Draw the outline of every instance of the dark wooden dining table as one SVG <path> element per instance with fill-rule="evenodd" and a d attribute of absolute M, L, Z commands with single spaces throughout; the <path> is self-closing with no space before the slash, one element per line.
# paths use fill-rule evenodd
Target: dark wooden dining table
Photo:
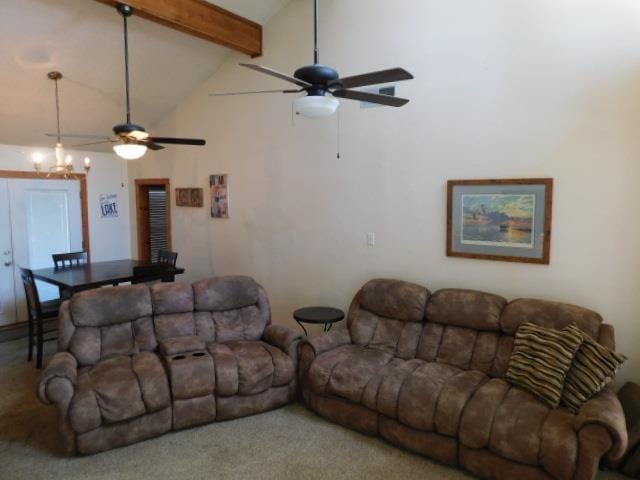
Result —
<path fill-rule="evenodd" d="M 116 285 L 120 283 L 128 282 L 134 280 L 134 266 L 150 265 L 149 263 L 131 259 L 89 263 L 84 265 L 62 268 L 56 268 L 52 267 L 33 270 L 33 274 L 36 279 L 58 286 L 64 292 L 67 297 L 76 292 L 108 285 Z M 166 272 L 175 275 L 184 273 L 184 268 L 168 266 Z"/>

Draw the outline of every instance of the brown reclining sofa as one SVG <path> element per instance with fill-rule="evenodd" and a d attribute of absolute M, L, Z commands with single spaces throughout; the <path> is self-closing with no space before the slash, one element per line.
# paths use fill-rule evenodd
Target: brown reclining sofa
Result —
<path fill-rule="evenodd" d="M 452 465 L 459 465 L 482 477 L 501 479 L 594 479 L 601 457 L 616 458 L 624 452 L 627 439 L 624 415 L 620 403 L 610 386 L 586 403 L 576 416 L 564 408 L 551 409 L 524 390 L 512 386 L 503 379 L 512 350 L 515 332 L 523 321 L 560 329 L 573 322 L 585 333 L 610 348 L 614 347 L 613 329 L 595 312 L 575 306 L 538 300 L 522 299 L 509 302 L 497 295 L 469 290 L 443 289 L 432 294 L 422 286 L 395 280 L 378 279 L 368 282 L 356 295 L 348 312 L 347 328 L 309 337 L 299 345 L 299 372 L 303 397 L 310 408 L 328 419 L 366 434 L 379 435 L 392 443 Z"/>
<path fill-rule="evenodd" d="M 162 283 L 151 286 L 137 285 L 97 289 L 79 293 L 62 305 L 59 320 L 58 350 L 43 372 L 37 391 L 41 400 L 57 407 L 60 428 L 68 453 L 89 454 L 136 442 L 174 430 L 214 421 L 234 418 L 265 411 L 284 405 L 295 398 L 297 351 L 300 335 L 285 327 L 271 324 L 270 306 L 264 289 L 250 278 L 237 276 L 206 279 L 192 284 Z"/>

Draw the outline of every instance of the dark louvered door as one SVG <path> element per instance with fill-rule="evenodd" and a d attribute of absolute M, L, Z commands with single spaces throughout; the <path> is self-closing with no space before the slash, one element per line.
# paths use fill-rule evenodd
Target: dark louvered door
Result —
<path fill-rule="evenodd" d="M 151 261 L 156 263 L 159 250 L 169 250 L 168 237 L 168 223 L 167 200 L 167 191 L 162 187 L 151 186 L 148 191 L 149 211 L 149 240 Z"/>

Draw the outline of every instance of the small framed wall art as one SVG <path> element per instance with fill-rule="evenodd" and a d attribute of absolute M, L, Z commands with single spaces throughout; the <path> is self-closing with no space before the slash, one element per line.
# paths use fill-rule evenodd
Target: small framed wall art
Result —
<path fill-rule="evenodd" d="M 176 206 L 193 207 L 203 207 L 203 188 L 175 188 L 176 196 Z"/>
<path fill-rule="evenodd" d="M 532 179 L 456 180 L 448 181 L 447 189 L 447 256 L 529 263 L 549 264 L 551 227 L 553 178 L 537 178 Z"/>
<path fill-rule="evenodd" d="M 228 174 L 210 175 L 211 214 L 211 218 L 220 218 L 225 219 L 229 218 L 229 205 Z"/>

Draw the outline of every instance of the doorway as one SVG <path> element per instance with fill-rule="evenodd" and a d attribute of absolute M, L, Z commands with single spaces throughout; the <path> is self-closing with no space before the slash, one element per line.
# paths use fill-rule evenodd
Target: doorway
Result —
<path fill-rule="evenodd" d="M 136 179 L 136 208 L 138 251 L 138 260 L 145 262 L 155 262 L 159 250 L 172 250 L 171 233 L 170 190 L 170 180 L 166 179 Z"/>
<path fill-rule="evenodd" d="M 82 175 L 77 175 L 68 179 L 58 176 L 45 177 L 37 173 L 26 172 L 0 171 L 0 327 L 9 327 L 27 320 L 26 302 L 19 267 L 34 269 L 52 266 L 51 254 L 72 251 L 89 250 L 86 194 L 86 178 Z M 48 284 L 37 281 L 38 292 L 42 301 L 58 298 L 59 294 L 58 289 Z"/>

